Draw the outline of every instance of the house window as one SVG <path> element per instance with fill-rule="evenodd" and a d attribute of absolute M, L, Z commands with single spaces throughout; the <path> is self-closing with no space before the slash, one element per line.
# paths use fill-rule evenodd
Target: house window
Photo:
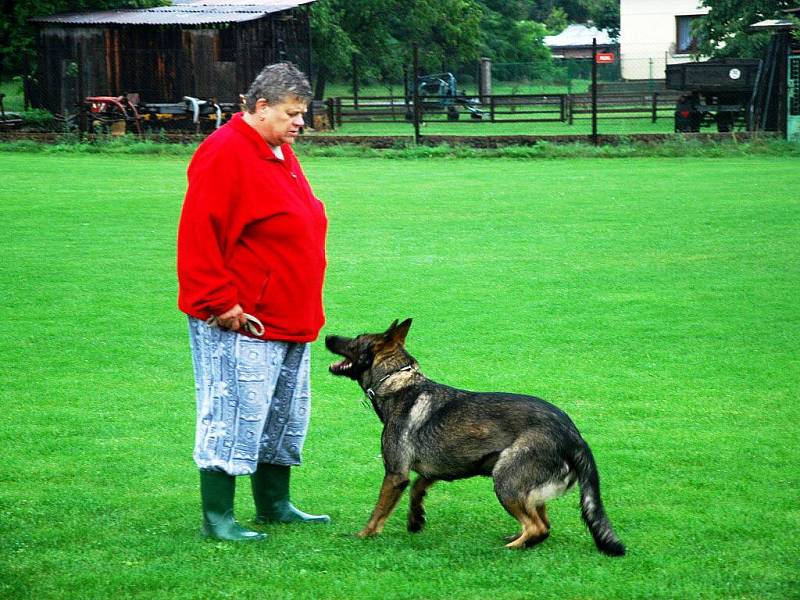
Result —
<path fill-rule="evenodd" d="M 698 39 L 693 31 L 694 26 L 700 17 L 699 15 L 691 15 L 689 16 L 676 16 L 676 54 L 683 54 L 696 52 L 698 48 Z"/>

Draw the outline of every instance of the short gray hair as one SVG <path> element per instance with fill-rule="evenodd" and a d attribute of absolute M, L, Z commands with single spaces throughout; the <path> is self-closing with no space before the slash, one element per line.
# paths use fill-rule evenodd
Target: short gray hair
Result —
<path fill-rule="evenodd" d="M 265 66 L 252 82 L 248 91 L 242 98 L 244 106 L 249 113 L 254 112 L 257 100 L 262 97 L 270 104 L 277 104 L 287 99 L 298 98 L 308 104 L 312 97 L 312 90 L 309 82 L 304 73 L 291 63 L 287 62 L 281 62 Z"/>

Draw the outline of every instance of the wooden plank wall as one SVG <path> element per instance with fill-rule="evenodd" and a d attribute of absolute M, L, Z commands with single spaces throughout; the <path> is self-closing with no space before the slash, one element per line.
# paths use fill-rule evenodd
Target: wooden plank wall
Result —
<path fill-rule="evenodd" d="M 57 113 L 74 112 L 80 98 L 90 95 L 120 95 L 137 92 L 143 102 L 179 102 L 186 95 L 202 98 L 214 98 L 222 102 L 237 102 L 239 93 L 243 93 L 263 66 L 279 60 L 290 60 L 310 75 L 309 23 L 307 7 L 300 7 L 252 21 L 199 28 L 184 28 L 176 26 L 100 26 L 94 27 L 48 26 L 42 28 L 38 35 L 39 57 L 38 86 L 41 90 L 38 105 Z"/>

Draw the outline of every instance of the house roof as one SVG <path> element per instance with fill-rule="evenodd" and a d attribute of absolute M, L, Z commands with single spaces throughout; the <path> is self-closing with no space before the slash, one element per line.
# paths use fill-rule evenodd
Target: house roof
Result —
<path fill-rule="evenodd" d="M 544 41 L 545 45 L 549 47 L 591 47 L 593 38 L 596 38 L 598 45 L 606 45 L 614 43 L 609 34 L 606 30 L 600 30 L 592 26 L 580 24 L 571 24 L 563 31 L 557 35 L 551 36 L 545 36 Z"/>
<path fill-rule="evenodd" d="M 34 17 L 28 20 L 33 23 L 48 24 L 93 25 L 113 24 L 126 25 L 198 25 L 235 22 L 242 22 L 259 19 L 268 14 L 291 9 L 315 0 L 172 0 L 174 5 L 144 9 L 129 9 L 60 14 L 49 16 Z"/>
<path fill-rule="evenodd" d="M 796 23 L 789 19 L 769 19 L 750 25 L 749 29 L 753 31 L 774 30 L 790 30 L 796 28 Z"/>

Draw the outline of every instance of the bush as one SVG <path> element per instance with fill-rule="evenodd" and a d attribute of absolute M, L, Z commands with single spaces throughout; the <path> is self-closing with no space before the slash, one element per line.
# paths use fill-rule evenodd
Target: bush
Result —
<path fill-rule="evenodd" d="M 55 119 L 51 112 L 44 109 L 28 109 L 30 110 L 19 112 L 20 117 L 23 121 L 23 127 L 28 130 L 47 131 L 52 131 L 55 124 Z"/>

